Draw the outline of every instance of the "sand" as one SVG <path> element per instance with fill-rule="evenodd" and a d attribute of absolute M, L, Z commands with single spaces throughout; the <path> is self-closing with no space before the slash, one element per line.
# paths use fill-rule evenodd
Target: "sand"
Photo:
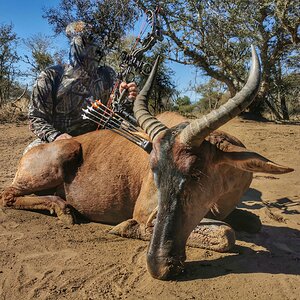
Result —
<path fill-rule="evenodd" d="M 300 299 L 300 126 L 292 125 L 281 125 L 267 122 L 263 123 L 234 119 L 222 128 L 240 139 L 249 148 L 280 164 L 296 168 L 292 174 L 276 175 L 254 174 L 254 179 L 240 206 L 260 216 L 263 223 L 262 232 L 254 234 L 237 233 L 236 247 L 229 253 L 218 253 L 206 250 L 191 248 L 187 248 L 187 260 L 185 273 L 175 281 L 164 282 L 153 279 L 146 270 L 146 258 L 147 242 L 122 238 L 107 233 L 111 226 L 87 222 L 68 227 L 61 225 L 56 217 L 36 212 L 0 209 L 0 299 L 12 300 L 17 299 L 207 299 Z M 26 124 L 15 125 L 3 123 L 0 127 L 0 191 L 11 182 L 23 150 L 33 138 Z"/>

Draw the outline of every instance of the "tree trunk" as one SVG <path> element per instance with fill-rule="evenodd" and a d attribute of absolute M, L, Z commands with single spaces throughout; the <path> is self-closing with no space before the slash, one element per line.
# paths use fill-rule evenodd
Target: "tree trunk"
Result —
<path fill-rule="evenodd" d="M 276 109 L 271 103 L 268 99 L 265 99 L 265 102 L 271 111 L 275 116 L 277 120 L 282 120 L 282 118 L 278 111 Z"/>
<path fill-rule="evenodd" d="M 278 91 L 277 96 L 278 94 L 278 103 L 280 103 L 281 112 L 284 120 L 289 120 L 289 115 L 286 103 L 286 100 L 284 92 L 282 92 L 283 87 L 282 72 L 281 61 L 278 61 L 278 68 L 277 75 L 275 78 L 276 84 Z"/>
<path fill-rule="evenodd" d="M 289 115 L 286 103 L 286 100 L 285 95 L 280 93 L 280 103 L 282 114 L 284 120 L 289 120 Z"/>
<path fill-rule="evenodd" d="M 263 80 L 259 91 L 257 95 L 254 99 L 253 101 L 248 108 L 250 113 L 252 113 L 260 117 L 262 116 L 262 113 L 264 109 L 264 103 L 267 103 L 267 104 L 269 108 L 269 104 L 266 101 L 269 88 L 268 82 Z"/>

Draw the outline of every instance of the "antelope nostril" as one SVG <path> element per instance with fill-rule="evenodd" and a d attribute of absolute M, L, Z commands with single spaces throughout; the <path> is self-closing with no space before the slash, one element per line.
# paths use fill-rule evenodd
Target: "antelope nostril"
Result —
<path fill-rule="evenodd" d="M 184 271 L 184 264 L 182 260 L 174 257 L 160 257 L 150 256 L 148 255 L 147 259 L 147 263 L 148 271 L 150 272 L 151 276 L 157 279 L 164 280 L 170 280 Z"/>

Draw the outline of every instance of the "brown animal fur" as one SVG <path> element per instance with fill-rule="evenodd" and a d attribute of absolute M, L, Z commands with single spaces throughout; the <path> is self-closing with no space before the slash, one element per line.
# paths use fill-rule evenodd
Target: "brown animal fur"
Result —
<path fill-rule="evenodd" d="M 149 216 L 154 219 L 154 212 L 157 206 L 157 195 L 152 173 L 149 167 L 149 155 L 139 147 L 113 132 L 106 130 L 93 132 L 68 140 L 59 141 L 35 147 L 29 151 L 22 157 L 14 180 L 11 186 L 5 189 L 2 194 L 2 202 L 4 206 L 22 209 L 48 209 L 56 212 L 59 218 L 70 223 L 69 207 L 71 206 L 92 221 L 113 224 L 119 224 L 111 232 L 124 236 L 136 238 L 149 239 L 152 231 L 149 227 Z M 200 205 L 211 216 L 218 220 L 223 220 L 234 210 L 244 192 L 250 185 L 252 178 L 252 171 L 270 172 L 270 163 L 272 171 L 285 172 L 293 170 L 273 164 L 255 153 L 248 152 L 236 138 L 222 132 L 213 132 L 202 144 L 198 150 L 204 158 L 202 169 L 205 178 L 203 182 L 199 182 L 189 193 L 194 195 L 199 189 L 202 193 L 190 197 L 199 201 L 191 205 Z M 205 241 L 202 246 L 221 251 L 227 250 L 234 242 L 234 235 L 228 226 L 223 223 L 213 224 L 213 228 L 208 224 L 198 228 L 191 236 L 191 244 L 195 246 L 197 238 L 202 236 Z M 160 121 L 169 126 L 185 121 L 183 117 L 173 113 L 165 113 L 159 117 Z M 53 196 L 26 196 L 33 193 L 49 191 L 53 188 L 57 193 Z M 226 237 L 227 245 L 220 245 L 220 231 Z M 197 246 L 201 246 L 200 240 Z M 198 177 L 197 173 L 192 175 Z"/>

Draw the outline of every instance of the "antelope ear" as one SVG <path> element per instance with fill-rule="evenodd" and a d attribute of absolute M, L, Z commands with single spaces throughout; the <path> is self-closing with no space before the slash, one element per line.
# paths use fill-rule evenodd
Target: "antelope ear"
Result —
<path fill-rule="evenodd" d="M 294 169 L 277 164 L 255 152 L 250 151 L 242 147 L 232 146 L 224 152 L 220 163 L 228 164 L 240 169 L 250 172 L 258 172 L 274 174 L 281 174 L 288 173 L 294 171 Z"/>

